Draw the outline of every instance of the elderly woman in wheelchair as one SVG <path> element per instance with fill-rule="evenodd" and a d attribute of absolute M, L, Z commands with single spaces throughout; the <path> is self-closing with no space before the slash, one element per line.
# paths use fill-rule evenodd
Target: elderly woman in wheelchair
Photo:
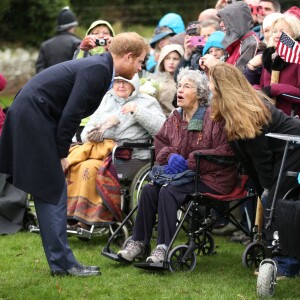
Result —
<path fill-rule="evenodd" d="M 117 192 L 118 179 L 115 173 L 111 168 L 110 154 L 115 146 L 125 142 L 138 143 L 147 142 L 156 134 L 163 124 L 165 120 L 165 116 L 157 100 L 153 97 L 139 92 L 139 76 L 136 74 L 131 81 L 121 77 L 116 77 L 113 84 L 113 88 L 106 94 L 97 110 L 91 117 L 88 123 L 82 132 L 81 137 L 84 144 L 71 147 L 68 158 L 70 165 L 67 176 L 68 190 L 68 204 L 67 208 L 68 218 L 68 229 L 73 230 L 77 230 L 81 228 L 88 230 L 91 225 L 101 225 L 106 222 L 112 222 L 121 218 L 120 193 L 120 188 Z M 127 151 L 125 154 L 126 158 L 146 159 L 150 157 L 149 150 L 134 149 L 132 153 Z M 99 191 L 105 186 L 107 188 L 102 195 Z M 103 169 L 105 173 L 98 174 Z M 104 196 L 108 197 L 104 203 Z"/>
<path fill-rule="evenodd" d="M 206 76 L 195 70 L 181 69 L 178 76 L 177 97 L 178 108 L 174 110 L 157 134 L 154 139 L 156 162 L 153 168 L 160 167 L 166 175 L 179 174 L 188 170 L 195 170 L 196 166 L 194 154 L 200 152 L 210 155 L 220 154 L 221 160 L 208 160 L 204 159 L 201 163 L 200 178 L 198 185 L 198 191 L 216 194 L 229 194 L 236 184 L 237 174 L 237 167 L 233 153 L 228 143 L 222 122 L 213 122 L 210 116 L 208 81 Z M 131 262 L 138 258 L 145 256 L 144 254 L 149 247 L 153 228 L 156 223 L 156 212 L 158 216 L 158 230 L 157 245 L 145 262 L 156 263 L 164 261 L 167 248 L 176 230 L 177 216 L 177 211 L 185 201 L 187 196 L 195 191 L 195 179 L 178 185 L 172 183 L 161 185 L 154 181 L 144 186 L 140 199 L 132 237 L 117 254 L 119 259 L 125 262 Z"/>

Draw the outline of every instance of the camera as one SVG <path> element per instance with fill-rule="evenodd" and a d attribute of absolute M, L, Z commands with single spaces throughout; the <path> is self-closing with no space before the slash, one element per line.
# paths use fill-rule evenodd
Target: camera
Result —
<path fill-rule="evenodd" d="M 205 45 L 205 41 L 203 36 L 192 36 L 190 40 L 191 41 L 191 45 L 194 46 L 203 46 Z"/>
<path fill-rule="evenodd" d="M 98 46 L 106 46 L 107 44 L 107 40 L 105 39 L 96 39 L 95 44 Z"/>

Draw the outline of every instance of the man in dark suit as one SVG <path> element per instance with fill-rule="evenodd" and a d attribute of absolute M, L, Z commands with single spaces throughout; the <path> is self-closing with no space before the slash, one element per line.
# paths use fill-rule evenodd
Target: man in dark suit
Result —
<path fill-rule="evenodd" d="M 109 46 L 109 52 L 83 59 L 67 61 L 50 67 L 33 77 L 18 93 L 8 111 L 0 142 L 0 173 L 9 174 L 11 183 L 33 196 L 42 240 L 44 249 L 52 275 L 64 275 L 87 276 L 100 274 L 99 268 L 94 266 L 83 266 L 77 261 L 68 245 L 66 232 L 67 210 L 67 202 L 65 172 L 67 171 L 68 165 L 67 157 L 72 138 L 82 119 L 92 114 L 98 107 L 102 98 L 110 87 L 114 76 L 120 76 L 131 79 L 135 73 L 141 71 L 141 67 L 149 47 L 142 37 L 135 33 L 122 33 L 113 38 Z"/>

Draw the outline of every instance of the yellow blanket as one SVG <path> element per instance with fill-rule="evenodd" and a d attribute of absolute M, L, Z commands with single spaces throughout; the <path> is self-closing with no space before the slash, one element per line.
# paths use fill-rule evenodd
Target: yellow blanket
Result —
<path fill-rule="evenodd" d="M 104 159 L 109 155 L 116 144 L 116 142 L 112 140 L 103 140 L 102 142 L 96 143 L 92 143 L 88 142 L 82 145 L 78 145 L 71 148 L 68 158 L 69 162 L 69 171 L 67 175 L 68 189 L 68 218 L 70 219 L 74 218 L 87 224 L 99 224 L 113 219 L 112 215 L 103 203 L 103 202 L 96 189 L 96 178 L 97 172 Z"/>

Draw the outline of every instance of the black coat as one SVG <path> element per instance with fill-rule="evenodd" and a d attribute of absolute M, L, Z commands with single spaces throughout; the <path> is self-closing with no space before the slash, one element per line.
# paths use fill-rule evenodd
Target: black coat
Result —
<path fill-rule="evenodd" d="M 34 76 L 18 93 L 8 111 L 0 142 L 0 173 L 5 173 L 11 175 L 11 180 L 15 186 L 35 196 L 42 197 L 46 202 L 56 203 L 62 192 L 65 182 L 65 178 L 59 159 L 67 157 L 71 141 L 82 119 L 92 114 L 97 108 L 111 83 L 113 74 L 113 61 L 110 52 L 102 55 L 96 55 L 88 58 L 64 62 L 51 67 Z"/>
<path fill-rule="evenodd" d="M 75 35 L 67 31 L 59 32 L 59 33 L 50 39 L 42 43 L 39 54 L 36 64 L 36 74 L 47 68 L 54 65 L 68 60 L 72 60 L 74 53 L 77 49 L 81 42 L 81 40 Z"/>
<path fill-rule="evenodd" d="M 268 206 L 270 206 L 272 202 L 285 146 L 285 141 L 265 136 L 266 133 L 275 133 L 295 135 L 300 135 L 300 123 L 299 119 L 294 119 L 289 117 L 280 110 L 276 109 L 274 105 L 269 105 L 272 113 L 272 120 L 264 129 L 261 135 L 249 140 L 239 140 L 232 143 L 232 145 L 239 159 L 259 192 L 264 188 L 271 189 L 268 198 Z M 295 149 L 288 151 L 287 158 L 285 164 L 285 170 L 300 172 L 300 146 Z M 299 184 L 294 177 L 288 177 L 284 175 L 281 181 L 280 187 L 276 199 L 282 198 L 289 189 Z"/>

